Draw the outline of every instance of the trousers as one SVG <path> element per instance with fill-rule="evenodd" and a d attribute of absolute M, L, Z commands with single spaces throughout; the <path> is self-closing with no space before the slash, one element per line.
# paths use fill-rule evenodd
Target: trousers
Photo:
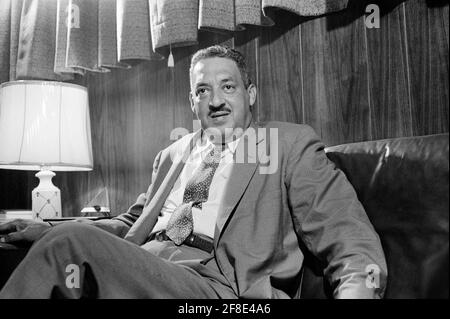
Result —
<path fill-rule="evenodd" d="M 212 261 L 211 255 L 199 249 L 183 245 L 177 246 L 171 241 L 159 242 L 154 240 L 141 246 L 132 243 L 91 225 L 69 222 L 47 230 L 32 246 L 27 255 L 17 267 L 0 292 L 0 298 L 171 298 L 237 298 L 216 266 L 211 262 L 204 265 L 199 262 L 209 257 Z M 197 266 L 193 267 L 184 264 L 185 260 Z"/>

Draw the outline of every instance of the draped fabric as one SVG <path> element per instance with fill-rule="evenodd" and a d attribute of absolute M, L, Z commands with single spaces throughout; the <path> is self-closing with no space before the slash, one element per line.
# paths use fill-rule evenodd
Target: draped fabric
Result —
<path fill-rule="evenodd" d="M 23 79 L 37 79 L 62 81 L 73 79 L 74 74 L 84 74 L 88 71 L 99 72 L 107 72 L 114 68 L 128 68 L 141 61 L 163 59 L 163 48 L 196 45 L 199 29 L 218 32 L 231 32 L 244 30 L 246 25 L 269 27 L 275 22 L 265 14 L 272 8 L 287 10 L 302 16 L 313 16 L 341 10 L 347 6 L 348 0 L 0 0 L 0 83 L 10 80 Z"/>
<path fill-rule="evenodd" d="M 346 8 L 348 1 L 338 0 L 262 0 L 264 11 L 271 7 L 283 9 L 290 11 L 297 14 L 301 16 L 315 16 L 322 15 L 327 13 L 341 10 Z"/>

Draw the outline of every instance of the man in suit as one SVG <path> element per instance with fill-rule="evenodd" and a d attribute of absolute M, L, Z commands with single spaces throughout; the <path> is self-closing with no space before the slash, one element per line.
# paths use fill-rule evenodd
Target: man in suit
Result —
<path fill-rule="evenodd" d="M 27 256 L 17 268 L 0 293 L 1 298 L 31 297 L 170 298 L 294 298 L 299 287 L 305 247 L 323 263 L 325 276 L 331 285 L 335 298 L 378 298 L 383 296 L 387 277 L 386 264 L 380 241 L 354 191 L 344 175 L 326 157 L 323 145 L 310 126 L 279 122 L 255 123 L 252 119 L 251 108 L 256 99 L 256 88 L 248 76 L 243 56 L 235 50 L 219 46 L 213 46 L 199 51 L 193 56 L 190 69 L 191 87 L 190 100 L 193 111 L 201 122 L 201 130 L 183 137 L 159 153 L 154 162 L 151 185 L 127 212 L 110 220 L 79 223 L 62 223 L 53 227 L 43 222 L 17 221 L 0 226 L 0 231 L 8 233 L 2 241 L 29 240 L 35 242 Z"/>

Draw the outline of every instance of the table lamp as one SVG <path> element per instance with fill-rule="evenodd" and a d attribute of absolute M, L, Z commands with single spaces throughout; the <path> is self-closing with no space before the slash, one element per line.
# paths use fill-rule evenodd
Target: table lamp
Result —
<path fill-rule="evenodd" d="M 83 171 L 92 170 L 93 166 L 89 110 L 87 89 L 81 86 L 67 83 L 48 81 L 13 81 L 0 84 L 0 168 L 5 169 L 30 170 L 38 170 L 36 176 L 39 180 L 39 184 L 32 192 L 32 210 L 33 218 L 62 218 L 60 190 L 52 183 L 53 171 Z"/>

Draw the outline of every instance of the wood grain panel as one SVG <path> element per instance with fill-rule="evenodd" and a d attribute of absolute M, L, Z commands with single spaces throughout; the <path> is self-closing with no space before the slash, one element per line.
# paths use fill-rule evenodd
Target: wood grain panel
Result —
<path fill-rule="evenodd" d="M 298 25 L 300 21 L 298 17 L 294 15 L 285 13 L 277 20 L 276 25 L 268 29 L 261 36 L 259 43 L 259 119 L 260 121 L 275 120 L 299 123 L 303 122 L 302 111 L 302 85 L 301 81 L 300 41 Z"/>
<path fill-rule="evenodd" d="M 445 7 L 443 7 L 441 15 L 443 20 L 444 26 L 445 39 L 447 43 L 447 47 L 449 47 L 449 4 L 447 0 L 447 3 Z"/>
<path fill-rule="evenodd" d="M 436 12 L 440 12 L 444 26 L 444 30 L 443 31 L 445 35 L 445 39 L 447 44 L 447 47 L 449 47 L 449 5 L 448 0 L 447 1 L 446 5 L 442 8 L 442 11 L 437 10 L 439 11 Z"/>
<path fill-rule="evenodd" d="M 265 32 L 259 27 L 247 26 L 245 31 L 240 31 L 235 33 L 233 40 L 234 44 L 234 48 L 242 53 L 246 57 L 246 61 L 249 75 L 253 84 L 255 84 L 258 90 L 257 97 L 256 101 L 252 109 L 253 118 L 257 121 L 259 121 L 259 107 L 260 93 L 259 86 L 260 88 L 259 77 L 259 44 L 261 32 Z"/>
<path fill-rule="evenodd" d="M 94 162 L 94 167 L 93 171 L 87 172 L 57 172 L 54 178 L 54 184 L 61 189 L 61 197 L 63 216 L 75 216 L 79 215 L 81 209 L 88 204 L 89 200 L 96 195 L 96 190 L 106 186 L 102 173 L 103 163 L 106 163 L 107 159 L 101 152 L 101 148 L 104 130 L 104 127 L 107 126 L 107 121 L 102 120 L 102 109 L 98 106 L 103 96 L 99 97 L 88 86 L 89 82 L 93 83 L 94 76 L 90 74 L 83 78 L 77 78 L 76 83 L 88 87 L 90 109 L 92 143 Z M 102 89 L 106 86 L 106 82 L 102 82 Z M 93 183 L 95 180 L 96 184 Z"/>
<path fill-rule="evenodd" d="M 448 18 L 442 8 L 436 7 L 428 8 L 426 2 L 419 0 L 412 0 L 405 3 L 405 8 L 408 57 L 409 83 L 411 90 L 412 121 L 413 135 L 424 135 L 437 133 L 448 132 L 449 85 L 448 72 L 449 68 L 448 55 L 449 50 L 448 43 L 448 35 L 445 22 Z"/>
<path fill-rule="evenodd" d="M 404 8 L 402 4 L 393 9 L 390 13 L 381 17 L 380 28 L 364 29 L 366 31 L 370 94 L 372 139 L 379 139 L 412 135 L 412 120 L 410 100 L 408 85 L 406 38 L 404 15 Z M 381 11 L 383 11 L 384 2 L 381 3 Z"/>
<path fill-rule="evenodd" d="M 193 122 L 195 118 L 194 114 L 191 109 L 189 98 L 190 90 L 190 77 L 189 72 L 191 55 L 182 57 L 179 53 L 181 50 L 175 53 L 175 57 L 177 60 L 175 67 L 172 71 L 174 78 L 174 90 L 173 94 L 175 99 L 174 102 L 174 111 L 173 128 L 181 128 L 192 133 L 193 127 Z"/>
<path fill-rule="evenodd" d="M 312 125 L 327 145 L 332 145 L 371 139 L 370 124 L 370 108 L 368 94 L 366 49 L 364 34 L 364 18 L 360 13 L 365 11 L 363 6 L 355 4 L 346 11 L 342 13 L 308 21 L 301 25 L 302 61 L 305 122 Z M 347 24 L 342 23 L 346 21 L 355 21 Z"/>
<path fill-rule="evenodd" d="M 143 127 L 148 113 L 143 110 L 148 99 L 147 95 L 151 87 L 143 91 L 143 86 L 147 85 L 146 81 L 141 81 L 140 75 L 144 65 L 140 65 L 135 68 L 128 70 L 113 70 L 111 74 L 95 74 L 88 79 L 88 83 L 93 119 L 91 119 L 95 165 L 94 170 L 91 174 L 89 199 L 104 187 L 108 190 L 111 208 L 114 213 L 123 211 L 132 201 L 131 193 L 135 197 L 140 187 L 140 192 L 144 191 L 141 179 L 149 180 L 150 176 L 148 172 L 141 170 L 141 160 L 145 153 L 145 147 L 142 143 L 146 131 Z"/>
<path fill-rule="evenodd" d="M 170 133 L 173 129 L 175 117 L 175 101 L 176 91 L 173 70 L 168 70 L 165 61 L 158 62 L 147 62 L 138 66 L 135 76 L 136 82 L 132 84 L 136 87 L 126 91 L 124 103 L 120 108 L 127 109 L 128 117 L 123 116 L 126 120 L 126 135 L 122 148 L 128 144 L 128 152 L 125 164 L 122 171 L 127 172 L 128 176 L 127 184 L 121 186 L 117 185 L 119 189 L 127 191 L 124 195 L 117 196 L 115 203 L 123 212 L 135 200 L 137 195 L 145 191 L 150 183 L 153 161 L 158 152 L 170 144 Z M 137 99 L 133 100 L 136 95 Z M 116 139 L 115 143 L 119 143 Z"/>

